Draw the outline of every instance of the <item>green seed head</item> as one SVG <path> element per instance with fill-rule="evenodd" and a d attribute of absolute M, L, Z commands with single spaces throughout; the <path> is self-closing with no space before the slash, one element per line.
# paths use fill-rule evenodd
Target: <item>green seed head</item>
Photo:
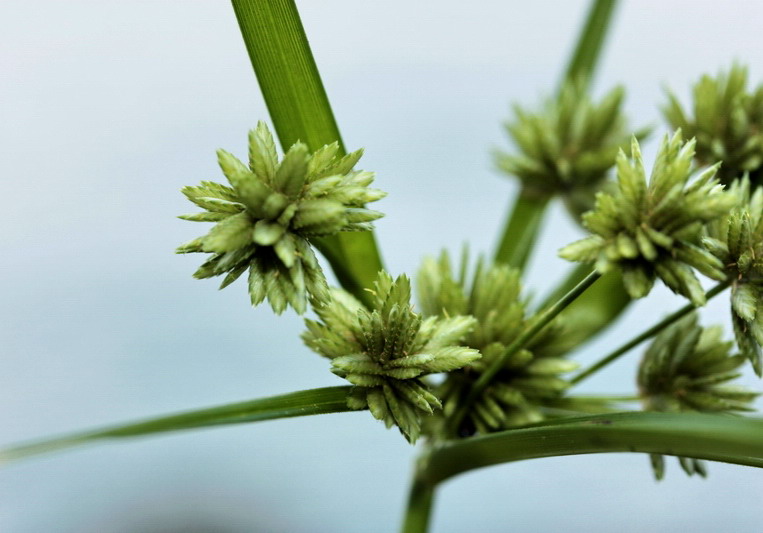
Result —
<path fill-rule="evenodd" d="M 752 403 L 758 394 L 729 383 L 741 375 L 737 371 L 746 359 L 743 355 L 730 353 L 733 343 L 722 340 L 722 331 L 720 327 L 703 328 L 697 324 L 697 314 L 691 314 L 668 328 L 658 335 L 645 353 L 638 370 L 638 384 L 639 392 L 646 410 L 668 412 L 696 411 L 718 413 L 730 413 L 752 411 Z M 705 470 L 700 461 L 680 457 L 682 466 L 689 476 L 695 473 L 705 476 Z M 660 455 L 652 455 L 652 461 L 655 475 L 659 480 L 664 474 L 664 461 Z"/>
<path fill-rule="evenodd" d="M 516 146 L 517 152 L 513 154 L 496 152 L 496 165 L 507 173 L 520 179 L 525 190 L 541 196 L 561 195 L 576 217 L 592 207 L 595 192 L 600 189 L 614 163 L 618 150 L 629 142 L 625 118 L 621 110 L 625 91 L 620 87 L 615 88 L 598 103 L 594 102 L 581 84 L 569 82 L 563 88 L 558 96 L 547 101 L 543 109 L 537 113 L 530 112 L 518 106 L 514 107 L 515 117 L 513 121 L 506 124 L 506 130 Z M 645 130 L 638 134 L 640 138 L 647 135 Z"/>
<path fill-rule="evenodd" d="M 217 222 L 215 226 L 205 235 L 179 247 L 178 253 L 202 252 L 213 254 L 194 274 L 197 279 L 225 275 L 221 288 L 233 283 L 244 271 L 249 270 L 249 292 L 253 306 L 267 298 L 274 311 L 280 314 L 290 305 L 300 314 L 306 310 L 309 294 L 321 301 L 328 299 L 328 287 L 309 241 L 313 237 L 329 236 L 341 231 L 358 231 L 371 229 L 371 221 L 381 218 L 382 214 L 365 208 L 366 203 L 381 199 L 386 193 L 368 187 L 373 180 L 373 173 L 352 170 L 362 154 L 360 150 L 342 157 L 338 155 L 338 143 L 331 143 L 311 154 L 305 145 L 299 142 L 293 145 L 279 163 L 273 137 L 265 124 L 259 121 L 257 128 L 249 133 L 249 166 L 245 165 L 234 156 L 223 150 L 218 151 L 218 163 L 231 186 L 206 181 L 195 187 L 185 187 L 181 192 L 205 212 L 179 217 L 191 221 Z"/>
<path fill-rule="evenodd" d="M 693 270 L 717 280 L 726 280 L 723 262 L 701 245 L 706 225 L 726 215 L 737 201 L 733 195 L 725 192 L 714 176 L 718 166 L 709 167 L 691 180 L 693 173 L 692 162 L 695 140 L 684 142 L 678 130 L 672 137 L 664 136 L 648 183 L 638 141 L 633 138 L 630 158 L 622 150 L 617 157 L 617 185 L 611 192 L 598 192 L 594 209 L 583 216 L 583 225 L 591 232 L 590 236 L 569 245 L 560 251 L 560 256 L 573 261 L 594 263 L 597 270 L 604 273 L 614 268 L 620 268 L 626 289 L 632 298 L 647 296 L 658 276 L 672 291 L 687 297 L 697 306 L 705 304 L 705 295 Z"/>
<path fill-rule="evenodd" d="M 763 179 L 763 85 L 753 90 L 748 89 L 748 72 L 746 67 L 735 64 L 726 72 L 722 71 L 715 77 L 704 75 L 693 87 L 693 110 L 685 111 L 674 94 L 668 91 L 668 102 L 663 108 L 663 114 L 672 127 L 682 129 L 686 135 L 697 139 L 696 157 L 702 164 L 711 164 L 717 161 L 724 161 L 717 174 L 722 183 L 727 184 L 748 172 L 754 185 L 759 185 Z"/>
<path fill-rule="evenodd" d="M 466 339 L 467 345 L 480 351 L 484 357 L 461 370 L 448 375 L 438 391 L 444 402 L 443 414 L 447 416 L 455 412 L 469 393 L 473 384 L 491 364 L 505 352 L 507 347 L 524 329 L 533 318 L 526 316 L 525 302 L 521 297 L 519 271 L 506 265 L 485 266 L 479 261 L 470 283 L 466 281 L 466 256 L 463 257 L 458 280 L 454 277 L 448 255 L 444 251 L 437 260 L 429 258 L 424 261 L 417 278 L 419 298 L 425 316 L 473 316 L 477 323 Z M 516 353 L 504 365 L 467 415 L 460 431 L 465 434 L 475 432 L 486 433 L 544 419 L 541 408 L 546 402 L 557 398 L 569 385 L 562 375 L 575 369 L 578 365 L 561 357 L 568 349 L 564 342 L 565 332 L 561 322 L 557 320 L 549 325 L 526 348 Z M 433 424 L 432 431 L 437 432 L 438 428 Z"/>
<path fill-rule="evenodd" d="M 320 320 L 306 320 L 307 330 L 301 337 L 310 348 L 331 360 L 333 372 L 355 385 L 350 397 L 350 406 L 360 409 L 368 407 L 374 417 L 384 422 L 389 427 L 396 425 L 409 442 L 413 443 L 420 435 L 422 417 L 431 414 L 442 405 L 422 379 L 427 374 L 450 372 L 470 364 L 481 356 L 477 350 L 459 345 L 476 324 L 472 317 L 430 318 L 424 319 L 412 309 L 410 299 L 410 283 L 407 277 L 401 276 L 394 280 L 383 270 L 375 282 L 371 309 L 367 309 L 350 294 L 338 289 L 334 290 L 332 300 L 314 308 Z"/>
<path fill-rule="evenodd" d="M 763 357 L 761 353 L 763 342 L 763 190 L 759 186 L 751 193 L 752 186 L 748 175 L 733 181 L 728 193 L 736 198 L 736 206 L 726 215 L 708 225 L 703 242 L 706 248 L 721 261 L 725 268 L 727 276 L 731 281 L 731 308 L 732 322 L 739 350 L 751 361 L 756 373 L 760 376 L 763 372 Z"/>

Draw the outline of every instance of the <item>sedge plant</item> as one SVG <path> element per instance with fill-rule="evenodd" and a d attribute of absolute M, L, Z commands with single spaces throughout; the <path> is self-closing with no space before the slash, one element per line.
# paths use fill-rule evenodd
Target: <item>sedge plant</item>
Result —
<path fill-rule="evenodd" d="M 203 225 L 200 236 L 176 248 L 178 253 L 204 254 L 194 278 L 221 278 L 221 286 L 241 291 L 254 306 L 267 302 L 275 313 L 293 312 L 305 316 L 301 339 L 345 385 L 299 391 L 5 448 L 0 460 L 11 461 L 88 442 L 282 418 L 355 411 L 374 418 L 420 448 L 402 526 L 404 533 L 426 532 L 437 487 L 452 476 L 477 468 L 532 458 L 627 451 L 646 454 L 657 480 L 666 475 L 666 456 L 675 456 L 686 474 L 708 475 L 707 460 L 763 467 L 763 420 L 748 415 L 758 394 L 734 384 L 745 367 L 763 374 L 763 213 L 760 89 L 748 89 L 747 71 L 741 66 L 699 80 L 687 110 L 671 92 L 663 110 L 668 124 L 653 162 L 641 156 L 641 142 L 651 130 L 632 126 L 623 113 L 624 88 L 616 87 L 599 100 L 590 95 L 590 84 L 615 6 L 615 0 L 595 0 L 560 86 L 536 108 L 517 105 L 505 126 L 513 145 L 494 154 L 497 167 L 521 186 L 493 255 L 431 250 L 417 272 L 395 275 L 385 270 L 372 228 L 383 220 L 384 183 L 362 167 L 362 149 L 345 149 L 293 0 L 233 0 L 234 12 L 271 117 L 272 128 L 260 120 L 249 133 L 246 155 L 218 149 L 219 177 L 187 185 L 182 192 L 197 210 L 180 218 Z M 583 228 L 587 236 L 560 249 L 559 255 L 575 264 L 567 278 L 550 285 L 544 301 L 535 301 L 523 286 L 524 268 L 536 242 L 546 208 L 553 199 L 564 201 L 572 221 Z M 611 324 L 633 302 L 648 295 L 660 283 L 687 301 L 685 305 L 650 325 L 583 370 L 575 358 L 578 349 Z M 575 386 L 636 347 L 643 353 L 634 381 L 638 394 L 633 398 L 584 396 Z M 726 291 L 730 294 L 730 327 L 705 324 L 699 310 L 712 298 Z M 341 286 L 331 286 L 318 258 L 323 256 Z M 700 280 L 715 283 L 706 292 Z"/>

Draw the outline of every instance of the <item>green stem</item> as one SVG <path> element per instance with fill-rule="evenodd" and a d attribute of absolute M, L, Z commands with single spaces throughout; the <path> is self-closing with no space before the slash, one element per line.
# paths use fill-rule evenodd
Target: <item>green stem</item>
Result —
<path fill-rule="evenodd" d="M 616 0 L 595 0 L 591 5 L 585 24 L 582 30 L 575 49 L 569 61 L 568 67 L 563 78 L 563 82 L 576 80 L 585 86 L 589 84 L 597 64 L 616 4 Z"/>
<path fill-rule="evenodd" d="M 431 484 L 437 484 L 456 475 L 473 469 L 520 460 L 592 453 L 637 452 L 684 456 L 751 466 L 763 467 L 763 420 L 738 417 L 692 413 L 663 413 L 637 412 L 606 415 L 599 415 L 554 421 L 536 426 L 443 443 L 429 454 L 424 480 Z"/>
<path fill-rule="evenodd" d="M 619 317 L 632 301 L 630 297 L 624 289 L 620 272 L 615 270 L 603 275 L 598 283 L 578 299 L 565 311 L 564 315 L 569 333 L 568 340 L 570 348 L 580 345 L 597 334 Z M 542 305 L 544 307 L 555 301 L 583 279 L 592 270 L 589 264 L 580 264 L 572 269 L 567 277 L 546 299 Z"/>
<path fill-rule="evenodd" d="M 338 386 L 301 391 L 277 396 L 241 402 L 150 419 L 143 421 L 26 444 L 0 450 L 0 464 L 44 453 L 51 452 L 99 440 L 141 436 L 182 430 L 224 425 L 254 422 L 283 418 L 352 411 L 345 402 L 351 386 Z"/>
<path fill-rule="evenodd" d="M 332 270 L 341 284 L 343 288 L 352 294 L 369 309 L 372 305 L 372 296 L 370 292 L 366 290 L 348 268 L 348 263 L 339 257 L 341 250 L 335 247 L 330 246 L 325 239 L 312 239 L 311 241 L 332 266 Z"/>
<path fill-rule="evenodd" d="M 696 309 L 693 304 L 688 304 L 675 312 L 669 315 L 628 342 L 606 356 L 570 380 L 570 384 L 573 385 L 580 382 L 616 360 L 636 346 L 648 339 L 658 334 L 662 330 Z M 725 281 L 718 284 L 706 293 L 706 299 L 709 300 L 724 290 L 730 285 L 730 281 Z"/>
<path fill-rule="evenodd" d="M 401 533 L 425 533 L 428 529 L 431 513 L 431 509 L 434 497 L 435 485 L 428 482 L 421 477 L 421 470 L 417 468 L 410 488 L 409 497 L 403 524 L 401 529 Z"/>
<path fill-rule="evenodd" d="M 525 330 L 508 346 L 502 355 L 494 360 L 473 385 L 462 406 L 456 412 L 449 422 L 449 434 L 457 434 L 457 429 L 471 406 L 490 383 L 493 378 L 511 357 L 524 347 L 546 326 L 569 305 L 592 285 L 600 276 L 599 272 L 592 272 L 577 285 L 554 304 L 538 314 Z"/>
<path fill-rule="evenodd" d="M 498 247 L 495 256 L 495 262 L 505 264 L 523 270 L 530 256 L 533 247 L 536 241 L 550 198 L 533 192 L 523 187 L 516 199 L 507 221 Z"/>
<path fill-rule="evenodd" d="M 340 147 L 340 155 L 345 153 L 344 146 L 295 4 L 293 0 L 231 0 L 249 56 L 275 129 L 284 151 L 300 139 L 312 151 L 336 141 Z M 320 239 L 321 249 L 331 251 L 327 258 L 342 286 L 359 298 L 363 298 L 363 287 L 371 287 L 379 270 L 383 268 L 381 258 L 372 232 L 345 232 L 336 236 Z"/>

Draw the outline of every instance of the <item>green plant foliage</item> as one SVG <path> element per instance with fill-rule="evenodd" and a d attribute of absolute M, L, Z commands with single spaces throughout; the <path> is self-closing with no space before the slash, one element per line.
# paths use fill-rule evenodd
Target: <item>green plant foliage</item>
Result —
<path fill-rule="evenodd" d="M 567 82 L 562 88 L 558 96 L 547 101 L 540 112 L 530 112 L 517 105 L 514 106 L 515 119 L 505 124 L 506 131 L 518 149 L 518 154 L 496 153 L 496 163 L 501 170 L 520 179 L 525 190 L 540 197 L 562 195 L 574 214 L 578 215 L 593 206 L 594 193 L 601 188 L 609 170 L 614 164 L 618 150 L 627 145 L 630 135 L 621 109 L 625 91 L 620 87 L 613 89 L 598 103 L 593 101 L 582 83 Z M 645 131 L 638 133 L 639 138 L 645 136 Z"/>
<path fill-rule="evenodd" d="M 703 329 L 697 322 L 696 313 L 692 313 L 661 332 L 647 350 L 641 362 L 638 373 L 638 388 L 646 410 L 665 412 L 693 411 L 719 413 L 753 411 L 751 403 L 759 394 L 728 383 L 742 375 L 736 371 L 746 361 L 743 355 L 730 353 L 733 342 L 722 341 L 722 329 L 718 326 Z M 680 464 L 687 474 L 692 475 L 696 473 L 704 477 L 706 473 L 704 465 L 699 460 L 680 457 Z M 664 474 L 664 460 L 661 454 L 651 454 L 651 460 L 655 476 L 660 480 Z"/>
<path fill-rule="evenodd" d="M 440 400 L 429 389 L 421 378 L 428 374 L 449 372 L 465 366 L 480 358 L 478 350 L 458 345 L 477 323 L 472 317 L 430 318 L 424 319 L 412 310 L 410 282 L 404 274 L 393 281 L 390 275 L 382 271 L 375 282 L 372 309 L 367 309 L 349 293 L 338 289 L 332 291 L 332 300 L 322 305 L 313 306 L 321 321 L 305 320 L 308 330 L 301 336 L 309 348 L 332 360 L 332 372 L 344 378 L 355 386 L 348 400 L 349 406 L 356 409 L 369 408 L 373 416 L 389 426 L 396 425 L 409 442 L 414 443 L 420 434 L 421 418 L 441 408 Z"/>
<path fill-rule="evenodd" d="M 502 355 L 515 338 L 523 332 L 532 318 L 526 316 L 526 304 L 521 298 L 519 271 L 506 265 L 497 264 L 486 267 L 479 261 L 470 284 L 466 282 L 466 254 L 463 258 L 458 278 L 454 277 L 448 255 L 444 251 L 438 259 L 427 258 L 418 272 L 417 287 L 423 314 L 431 317 L 474 316 L 477 324 L 465 339 L 467 345 L 480 351 L 483 357 L 460 370 L 449 374 L 437 392 L 444 402 L 443 416 L 449 417 L 463 404 L 474 383 L 491 363 Z M 543 420 L 542 407 L 547 400 L 558 398 L 569 384 L 560 376 L 577 368 L 577 364 L 561 357 L 568 349 L 564 328 L 557 319 L 549 325 L 525 348 L 510 357 L 489 385 L 474 403 L 459 429 L 462 436 L 477 432 L 484 433 Z"/>
<path fill-rule="evenodd" d="M 711 164 L 718 160 L 724 162 L 718 172 L 718 177 L 725 185 L 749 171 L 753 183 L 758 186 L 763 178 L 763 84 L 750 92 L 748 88 L 748 72 L 746 67 L 735 64 L 726 72 L 721 71 L 716 77 L 705 75 L 693 86 L 693 116 L 685 112 L 677 98 L 672 92 L 668 92 L 669 101 L 663 108 L 663 114 L 673 128 L 680 128 L 686 135 L 697 139 L 696 158 L 704 164 Z"/>
<path fill-rule="evenodd" d="M 231 187 L 206 181 L 197 186 L 183 187 L 184 196 L 206 212 L 179 217 L 187 220 L 217 223 L 208 233 L 179 247 L 177 253 L 201 252 L 214 254 L 193 275 L 200 279 L 226 274 L 220 288 L 225 288 L 249 269 L 249 289 L 252 305 L 260 304 L 266 297 L 274 311 L 281 314 L 289 304 L 300 314 L 306 310 L 309 293 L 321 301 L 329 298 L 325 278 L 309 242 L 309 238 L 333 235 L 340 231 L 361 231 L 370 229 L 370 223 L 384 215 L 365 208 L 365 204 L 383 198 L 386 193 L 368 187 L 374 179 L 373 173 L 352 170 L 362 155 L 362 149 L 339 158 L 337 142 L 327 145 L 311 154 L 305 145 L 299 142 L 291 146 L 279 164 L 273 137 L 265 124 L 259 121 L 257 128 L 249 133 L 249 167 L 226 151 L 218 150 L 219 164 Z"/>
<path fill-rule="evenodd" d="M 763 189 L 758 187 L 752 194 L 750 179 L 746 176 L 741 180 L 737 180 L 732 183 L 729 193 L 737 198 L 737 206 L 726 216 L 719 219 L 708 225 L 707 234 L 703 241 L 705 245 L 725 266 L 731 282 L 731 308 L 732 322 L 739 349 L 752 363 L 756 373 L 760 376 L 763 371 L 763 359 L 761 355 L 761 344 L 763 344 Z"/>
<path fill-rule="evenodd" d="M 638 142 L 633 138 L 630 159 L 621 151 L 617 158 L 617 184 L 612 193 L 597 193 L 595 208 L 583 216 L 583 224 L 593 234 L 562 249 L 559 256 L 573 261 L 594 263 L 597 271 L 604 273 L 616 267 L 621 270 L 625 288 L 632 298 L 647 296 L 657 276 L 673 291 L 690 299 L 695 306 L 705 305 L 705 295 L 693 269 L 713 279 L 725 281 L 724 263 L 706 250 L 701 241 L 706 224 L 726 214 L 736 203 L 735 197 L 725 191 L 714 177 L 718 164 L 701 172 L 690 184 L 695 140 L 684 143 L 679 130 L 672 137 L 664 136 L 648 184 Z"/>

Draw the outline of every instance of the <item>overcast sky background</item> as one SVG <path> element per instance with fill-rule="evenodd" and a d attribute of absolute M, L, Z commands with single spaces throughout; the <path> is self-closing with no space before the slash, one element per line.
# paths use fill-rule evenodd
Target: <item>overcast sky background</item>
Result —
<path fill-rule="evenodd" d="M 275 318 L 267 307 L 251 309 L 242 284 L 217 292 L 217 282 L 191 279 L 200 257 L 173 255 L 174 246 L 204 232 L 204 227 L 174 218 L 194 209 L 177 190 L 204 179 L 223 180 L 213 153 L 218 146 L 244 156 L 247 129 L 268 116 L 228 2 L 134 1 L 130 2 L 5 0 L 0 5 L 0 176 L 2 182 L 0 292 L 0 444 L 165 413 L 340 383 L 328 370 L 327 362 L 304 348 L 298 338 L 303 322 L 291 312 Z M 390 195 L 374 206 L 388 214 L 376 231 L 390 272 L 414 274 L 422 256 L 469 241 L 474 251 L 490 253 L 515 185 L 491 169 L 490 148 L 508 145 L 500 125 L 513 101 L 531 105 L 555 88 L 588 2 L 424 1 L 368 2 L 325 0 L 297 2 L 347 148 L 367 147 L 361 168 L 377 171 L 377 185 Z M 396 531 L 404 507 L 414 449 L 363 412 L 202 431 L 93 447 L 11 465 L 0 472 L 0 530 L 17 533 L 60 532 L 282 531 L 287 532 Z M 687 479 L 672 459 L 664 483 L 654 483 L 646 456 L 623 454 L 530 461 L 473 472 L 448 482 L 437 494 L 432 531 L 613 531 L 759 531 L 763 475 L 754 469 L 712 464 L 710 480 Z M 736 60 L 749 64 L 754 83 L 761 79 L 763 58 L 760 36 L 763 2 L 651 1 L 622 3 L 594 87 L 598 95 L 620 82 L 628 87 L 627 109 L 633 125 L 657 124 L 655 139 L 665 131 L 657 110 L 667 84 L 685 99 L 691 82 Z M 683 302 L 660 287 L 655 298 L 635 305 L 611 330 L 576 356 L 584 365 Z M 580 235 L 556 206 L 543 232 L 543 250 L 530 264 L 527 285 L 539 293 L 567 269 L 555 250 Z M 584 392 L 632 392 L 636 353 L 584 384 Z M 702 322 L 728 322 L 726 296 L 709 305 Z M 748 371 L 744 383 L 762 388 Z"/>

